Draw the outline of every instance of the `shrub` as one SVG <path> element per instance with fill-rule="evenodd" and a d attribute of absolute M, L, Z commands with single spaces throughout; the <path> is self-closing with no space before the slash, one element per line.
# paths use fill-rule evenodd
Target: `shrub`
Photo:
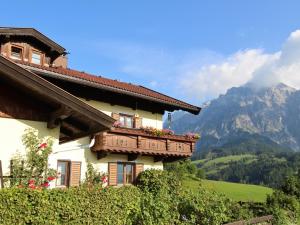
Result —
<path fill-rule="evenodd" d="M 20 189 L 16 188 L 4 189 L 0 191 L 0 224 L 10 225 L 11 224 L 18 224 L 22 225 L 27 224 L 45 224 L 49 225 L 54 224 L 117 224 L 115 225 L 131 224 L 136 220 L 135 216 L 138 214 L 140 202 L 140 192 L 135 186 L 118 188 L 96 189 L 77 188 L 63 189 L 41 190 Z"/>
<path fill-rule="evenodd" d="M 49 186 L 49 182 L 56 179 L 56 170 L 48 168 L 48 158 L 52 151 L 53 141 L 50 137 L 40 138 L 38 136 L 38 131 L 34 129 L 26 129 L 24 134 L 22 137 L 23 146 L 24 144 L 26 151 L 26 156 L 17 155 L 12 158 L 13 163 L 12 166 L 12 178 L 10 181 L 10 186 L 17 186 L 28 187 L 32 189 L 39 188 L 46 188 Z"/>
<path fill-rule="evenodd" d="M 155 195 L 161 192 L 163 192 L 167 194 L 176 194 L 179 190 L 181 186 L 181 183 L 179 179 L 171 172 L 160 170 L 151 169 L 143 172 L 138 176 L 136 183 L 138 188 L 139 188 L 143 191 L 149 192 Z"/>
<path fill-rule="evenodd" d="M 101 173 L 95 169 L 91 163 L 89 161 L 87 164 L 87 170 L 85 175 L 85 179 L 82 185 L 91 188 L 92 186 L 92 188 L 97 186 L 102 187 L 104 183 L 107 183 L 107 176 L 105 173 Z"/>
<path fill-rule="evenodd" d="M 196 175 L 197 177 L 201 179 L 205 179 L 206 175 L 205 176 L 205 171 L 202 169 L 198 169 Z"/>

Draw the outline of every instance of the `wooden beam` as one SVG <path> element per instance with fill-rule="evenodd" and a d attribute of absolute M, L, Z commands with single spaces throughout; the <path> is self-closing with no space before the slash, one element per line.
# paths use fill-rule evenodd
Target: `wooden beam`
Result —
<path fill-rule="evenodd" d="M 98 151 L 96 152 L 97 158 L 98 160 L 104 158 L 109 155 L 109 153 L 105 151 Z"/>
<path fill-rule="evenodd" d="M 50 114 L 49 119 L 47 124 L 47 128 L 52 129 L 56 127 L 61 123 L 59 122 L 65 119 L 72 115 L 72 110 L 70 108 L 63 106 L 60 107 L 60 108 Z"/>
<path fill-rule="evenodd" d="M 66 123 L 73 127 L 77 128 L 77 129 L 82 131 L 84 132 L 88 132 L 90 130 L 90 126 L 79 121 L 71 117 L 66 118 L 63 122 L 64 123 Z"/>
<path fill-rule="evenodd" d="M 72 131 L 69 129 L 65 127 L 61 127 L 60 129 L 60 133 L 61 132 L 65 135 L 71 137 L 74 135 L 73 131 Z"/>
<path fill-rule="evenodd" d="M 158 156 L 154 156 L 154 162 L 159 162 L 164 160 L 166 156 L 162 156 L 160 155 Z"/>
<path fill-rule="evenodd" d="M 138 157 L 140 154 L 128 154 L 128 161 L 135 161 Z"/>

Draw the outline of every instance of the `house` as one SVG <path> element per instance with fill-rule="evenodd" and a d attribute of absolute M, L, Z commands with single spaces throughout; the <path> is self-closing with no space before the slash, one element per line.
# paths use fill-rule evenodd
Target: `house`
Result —
<path fill-rule="evenodd" d="M 33 28 L 12 28 L 2 27 L 0 31 L 0 114 L 0 157 L 3 175 L 10 175 L 10 160 L 17 151 L 24 154 L 24 149 L 21 139 L 25 129 L 30 127 L 38 130 L 40 136 L 51 136 L 55 141 L 53 152 L 49 159 L 49 167 L 56 169 L 60 172 L 60 176 L 51 183 L 51 187 L 60 187 L 77 186 L 85 177 L 87 162 L 91 162 L 97 170 L 107 174 L 109 179 L 109 185 L 120 185 L 132 183 L 140 172 L 147 169 L 163 169 L 163 162 L 173 161 L 191 156 L 194 150 L 196 140 L 185 136 L 172 134 L 158 135 L 154 134 L 149 127 L 161 130 L 163 126 L 163 116 L 165 112 L 171 112 L 175 110 L 183 110 L 195 114 L 200 113 L 200 108 L 141 86 L 110 79 L 74 70 L 68 68 L 68 61 L 66 49 Z"/>

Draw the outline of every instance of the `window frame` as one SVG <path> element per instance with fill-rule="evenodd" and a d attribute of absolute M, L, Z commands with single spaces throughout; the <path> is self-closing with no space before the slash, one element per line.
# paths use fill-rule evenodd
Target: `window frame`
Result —
<path fill-rule="evenodd" d="M 70 180 L 71 161 L 69 160 L 57 160 L 57 170 L 58 172 L 58 167 L 59 163 L 66 163 L 66 176 L 65 183 L 64 185 L 58 184 L 58 179 L 56 179 L 56 187 L 66 187 L 66 188 L 70 186 Z"/>
<path fill-rule="evenodd" d="M 118 186 L 125 185 L 132 185 L 135 179 L 135 167 L 136 163 L 128 162 L 117 162 L 117 184 Z M 131 181 L 130 183 L 126 183 L 127 172 L 126 169 L 127 165 L 130 165 L 132 167 L 131 174 Z M 118 170 L 118 166 L 121 165 L 122 165 L 123 171 L 123 182 L 121 183 L 119 183 L 118 178 L 119 173 Z"/>
<path fill-rule="evenodd" d="M 125 114 L 123 113 L 119 113 L 119 119 L 120 125 L 121 123 L 121 117 L 125 118 L 124 119 L 124 125 L 121 125 L 122 126 L 120 127 L 129 128 L 134 128 L 134 115 Z M 131 126 L 126 126 L 126 118 L 130 118 L 131 120 Z"/>
<path fill-rule="evenodd" d="M 38 50 L 31 48 L 30 54 L 29 57 L 29 62 L 36 65 L 42 65 L 44 64 L 44 60 L 45 54 L 42 52 Z M 40 63 L 38 63 L 40 64 L 33 62 L 32 57 L 34 52 L 34 54 L 39 54 L 41 58 L 40 59 Z"/>
<path fill-rule="evenodd" d="M 16 60 L 23 61 L 24 59 L 24 47 L 22 46 L 17 45 L 13 44 L 11 44 L 10 49 L 10 58 L 14 60 Z M 14 48 L 16 48 L 21 50 L 20 58 L 13 57 L 12 54 L 13 51 L 11 50 Z"/>

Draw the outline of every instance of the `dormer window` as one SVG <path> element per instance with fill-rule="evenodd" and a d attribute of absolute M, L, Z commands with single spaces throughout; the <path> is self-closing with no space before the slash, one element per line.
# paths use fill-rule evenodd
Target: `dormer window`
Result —
<path fill-rule="evenodd" d="M 42 64 L 42 60 L 43 54 L 39 52 L 35 51 L 32 51 L 31 58 L 31 63 L 37 64 L 40 65 Z"/>
<path fill-rule="evenodd" d="M 21 60 L 23 59 L 23 48 L 15 46 L 12 46 L 11 49 L 11 56 L 10 56 L 12 59 Z"/>

